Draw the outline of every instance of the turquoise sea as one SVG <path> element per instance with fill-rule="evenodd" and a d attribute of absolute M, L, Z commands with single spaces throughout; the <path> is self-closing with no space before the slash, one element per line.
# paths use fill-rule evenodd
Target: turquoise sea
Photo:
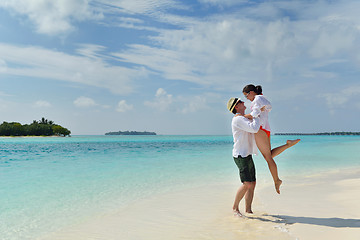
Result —
<path fill-rule="evenodd" d="M 158 194 L 199 186 L 205 186 L 213 183 L 238 181 L 238 174 L 231 155 L 232 136 L 74 136 L 67 138 L 0 138 L 0 239 L 5 240 L 18 240 L 35 239 L 102 213 L 111 212 L 133 202 Z M 281 178 L 285 179 L 295 175 L 306 175 L 335 169 L 360 167 L 360 158 L 358 151 L 360 144 L 360 136 L 272 136 L 272 146 L 276 147 L 289 139 L 302 138 L 301 142 L 276 158 Z M 260 156 L 255 156 L 258 182 L 269 182 L 271 178 L 265 160 Z"/>

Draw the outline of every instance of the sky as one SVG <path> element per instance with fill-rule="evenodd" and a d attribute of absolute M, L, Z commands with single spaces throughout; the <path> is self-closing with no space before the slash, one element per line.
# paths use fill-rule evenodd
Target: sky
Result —
<path fill-rule="evenodd" d="M 152 131 L 158 134 L 190 135 L 231 135 L 231 114 L 225 106 L 230 97 L 244 98 L 242 90 L 246 84 L 262 85 L 264 95 L 271 101 L 270 123 L 273 133 L 303 133 L 346 131 L 360 131 L 360 14 L 360 0 L 277 0 L 273 1 L 265 0 L 103 0 L 0 0 L 0 122 L 18 122 L 28 124 L 43 117 L 71 130 L 72 135 L 101 135 L 111 131 Z M 246 99 L 247 113 L 251 103 Z"/>

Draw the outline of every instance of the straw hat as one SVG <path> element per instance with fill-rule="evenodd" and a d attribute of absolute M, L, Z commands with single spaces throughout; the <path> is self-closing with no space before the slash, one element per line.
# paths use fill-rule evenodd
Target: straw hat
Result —
<path fill-rule="evenodd" d="M 244 102 L 242 101 L 238 98 L 230 98 L 230 99 L 227 104 L 227 108 L 231 113 L 235 107 L 237 103 Z"/>

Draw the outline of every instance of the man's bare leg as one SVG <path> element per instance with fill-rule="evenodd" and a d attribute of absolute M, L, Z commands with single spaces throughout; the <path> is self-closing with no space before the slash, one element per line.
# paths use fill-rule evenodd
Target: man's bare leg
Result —
<path fill-rule="evenodd" d="M 251 184 L 248 190 L 245 195 L 245 212 L 248 213 L 253 213 L 252 210 L 252 204 L 256 182 L 251 182 Z"/>
<path fill-rule="evenodd" d="M 251 183 L 249 182 L 244 182 L 239 188 L 236 194 L 234 203 L 233 207 L 233 211 L 235 215 L 240 216 L 242 216 L 241 212 L 240 214 L 239 205 L 241 200 L 244 196 L 245 194 L 251 186 Z"/>

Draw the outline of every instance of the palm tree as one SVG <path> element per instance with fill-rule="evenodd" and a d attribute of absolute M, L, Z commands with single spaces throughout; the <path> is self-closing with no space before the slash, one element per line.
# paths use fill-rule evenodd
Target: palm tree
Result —
<path fill-rule="evenodd" d="M 47 120 L 43 117 L 39 122 L 39 124 L 47 124 Z"/>

